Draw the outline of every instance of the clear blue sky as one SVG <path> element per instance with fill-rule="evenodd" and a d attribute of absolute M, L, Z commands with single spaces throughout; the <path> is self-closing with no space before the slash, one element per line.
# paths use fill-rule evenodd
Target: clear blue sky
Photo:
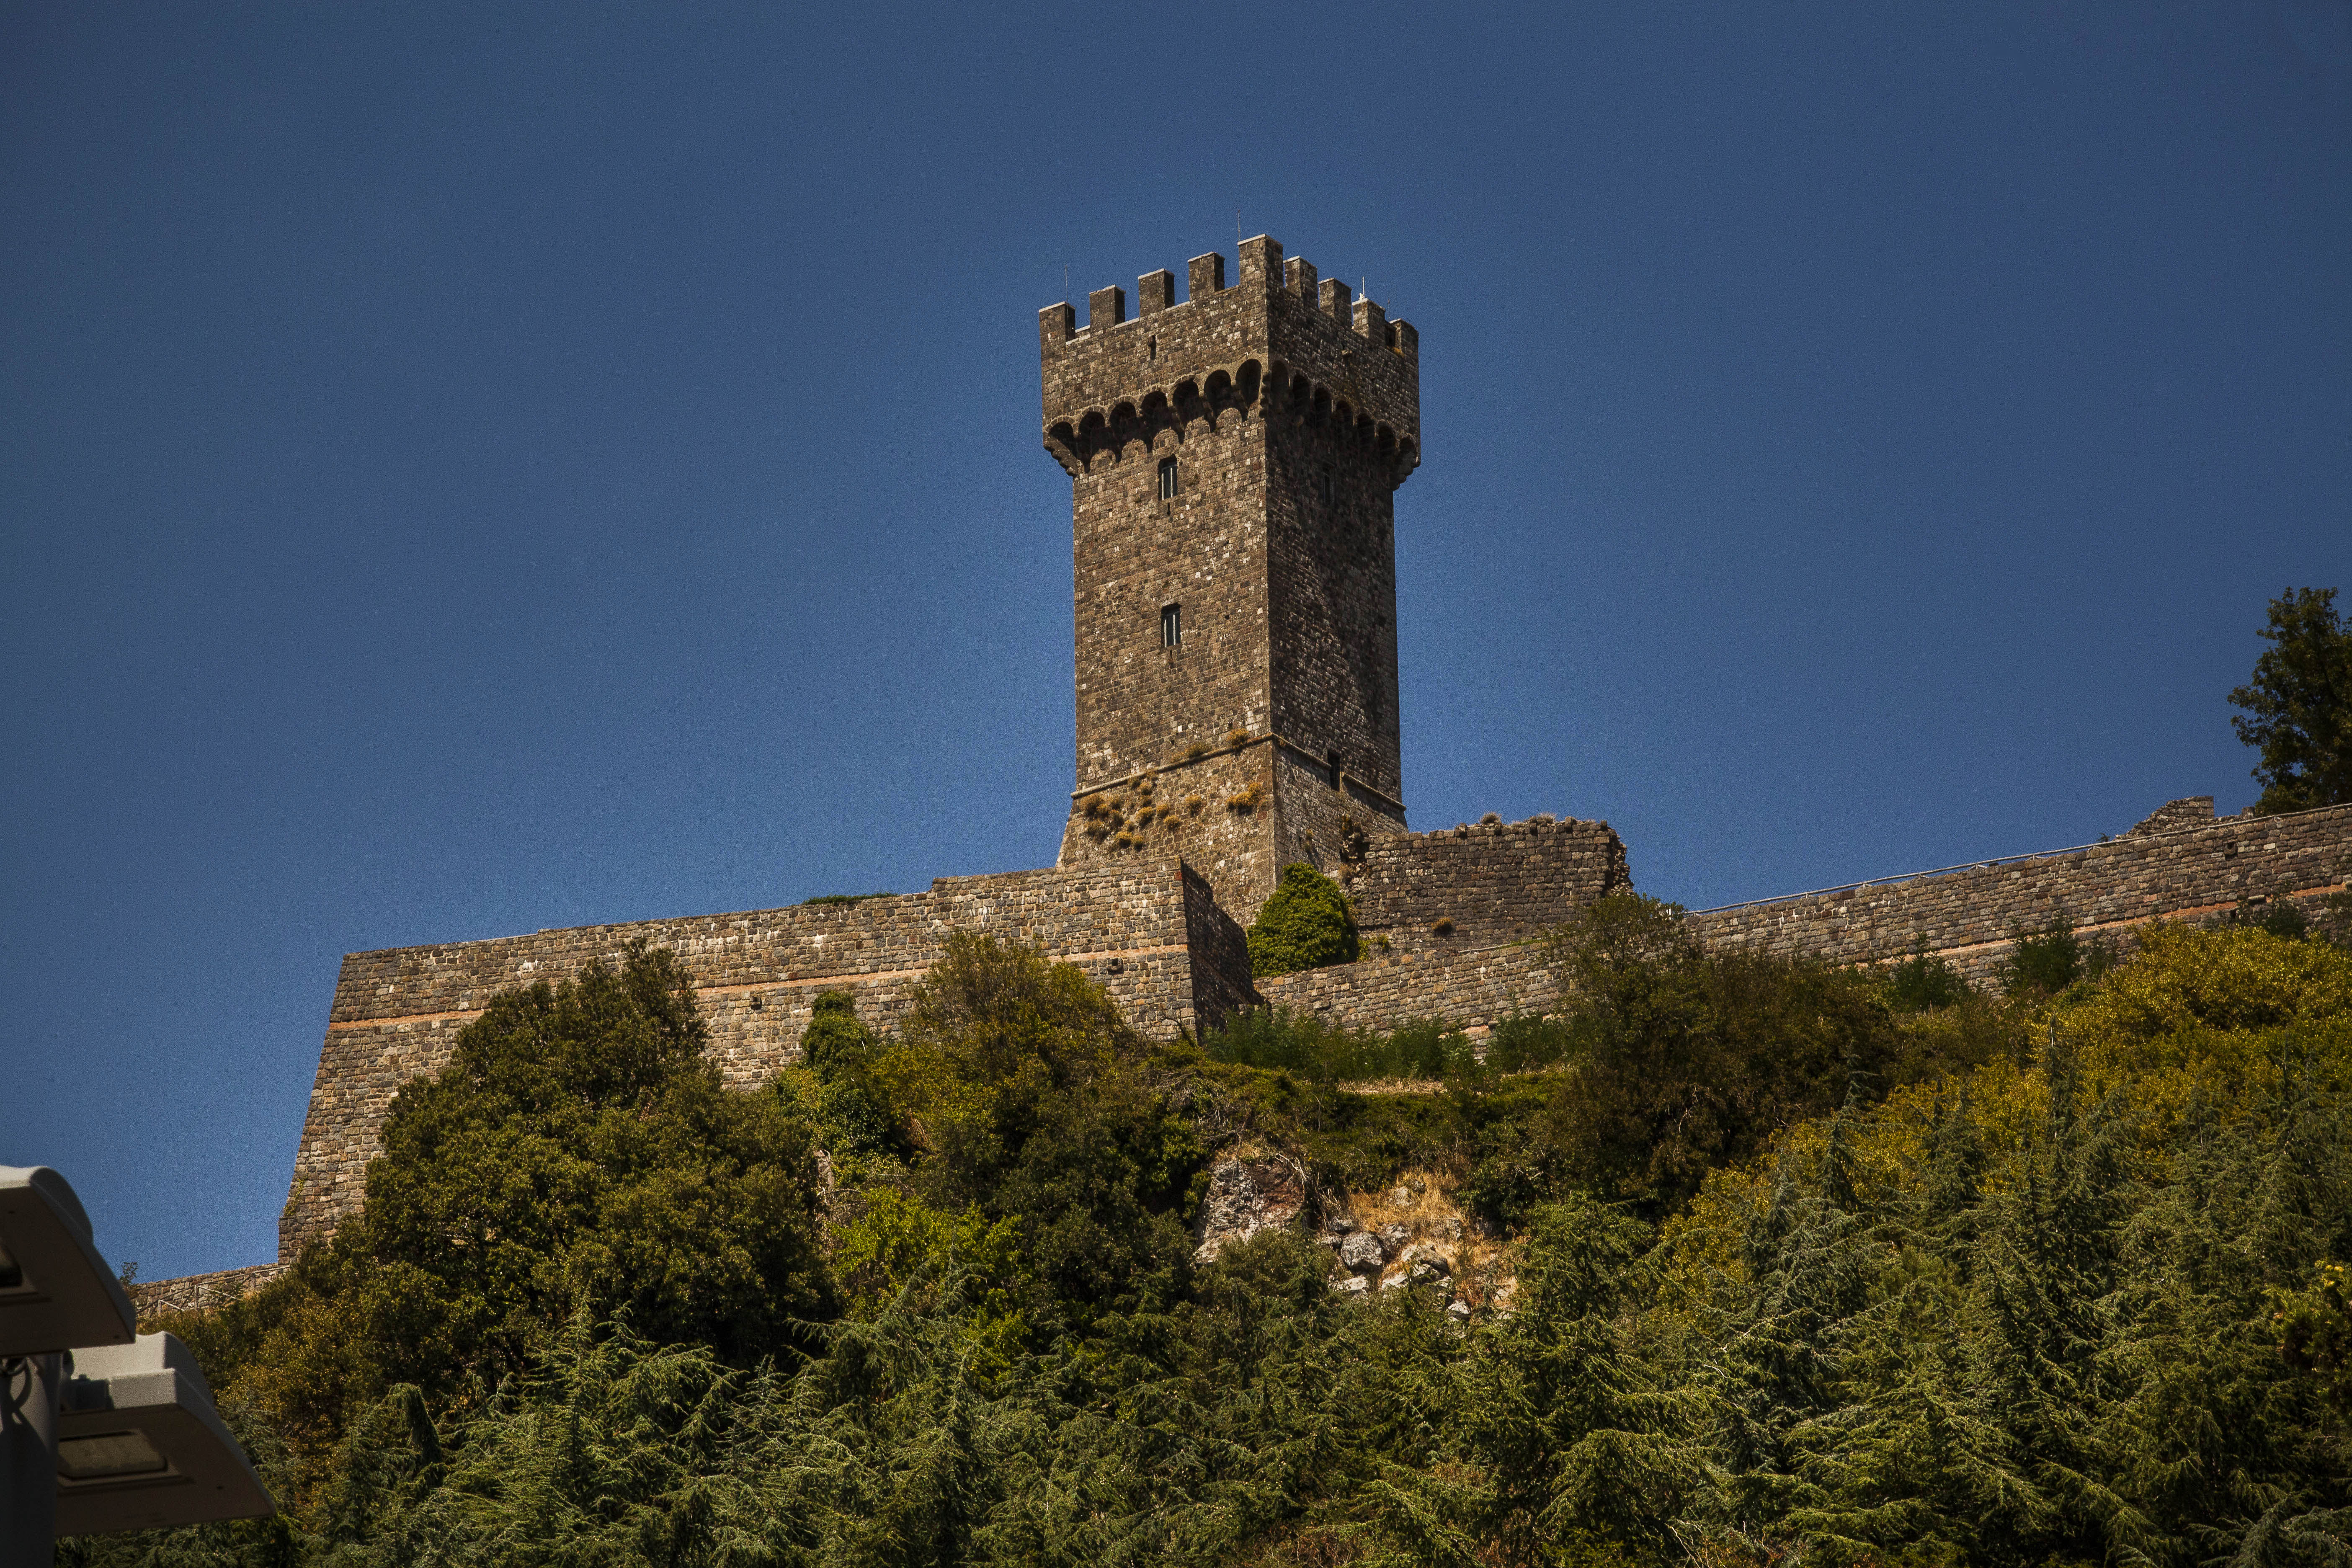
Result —
<path fill-rule="evenodd" d="M 1397 498 L 1406 795 L 1417 826 L 1546 810 L 1612 821 L 1643 889 L 1696 906 L 2094 838 L 2180 795 L 2253 795 L 2224 696 L 2249 671 L 2268 597 L 2352 580 L 2352 13 L 2336 4 L 1115 8 L 9 5 L 0 12 L 0 522 L 6 561 L 0 1163 L 58 1164 L 90 1203 L 103 1249 L 156 1277 L 268 1259 L 341 954 L 357 950 L 792 901 L 1051 862 L 1073 767 L 1067 481 L 1037 442 L 1036 308 L 1265 231 L 1420 327 L 1426 461 Z"/>

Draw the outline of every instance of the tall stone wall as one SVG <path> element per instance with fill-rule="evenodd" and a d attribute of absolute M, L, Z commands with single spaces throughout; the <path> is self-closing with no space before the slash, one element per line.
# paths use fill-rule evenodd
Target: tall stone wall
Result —
<path fill-rule="evenodd" d="M 2210 796 L 2169 804 L 2122 838 L 2071 851 L 1916 878 L 1694 913 L 1691 926 L 1710 945 L 1745 948 L 1844 963 L 1889 960 L 1920 949 L 1942 955 L 1973 979 L 1985 980 L 2010 952 L 2014 932 L 2043 929 L 2063 918 L 2079 932 L 2124 938 L 2151 920 L 2208 920 L 2261 900 L 2308 900 L 2342 889 L 2352 875 L 2352 805 L 2272 816 L 2212 819 Z"/>
<path fill-rule="evenodd" d="M 1090 872 L 1036 871 L 937 880 L 929 893 L 731 914 L 542 931 L 534 935 L 352 954 L 343 963 L 279 1236 L 282 1260 L 356 1209 L 391 1100 L 403 1084 L 447 1062 L 457 1034 L 499 990 L 573 976 L 593 958 L 615 963 L 633 940 L 673 948 L 694 978 L 716 1061 L 730 1085 L 748 1088 L 794 1059 L 817 994 L 835 988 L 853 992 L 862 1016 L 884 1030 L 893 1026 L 950 931 L 986 931 L 1076 964 L 1106 987 L 1138 1028 L 1165 1037 L 1213 1022 L 1249 995 L 1248 963 L 1238 926 L 1218 908 L 1204 879 L 1180 861 L 1147 860 Z"/>
<path fill-rule="evenodd" d="M 1538 816 L 1507 825 L 1495 818 L 1443 830 L 1371 838 L 1348 880 L 1360 928 L 1375 945 L 1384 938 L 1391 952 L 1465 952 L 1531 937 L 1557 926 L 1602 896 L 1632 888 L 1625 846 L 1606 822 Z M 1434 930 L 1440 921 L 1449 922 L 1445 933 Z"/>
<path fill-rule="evenodd" d="M 1256 982 L 1266 1004 L 1316 1016 L 1337 1026 L 1386 1032 L 1413 1022 L 1439 1021 L 1480 1037 L 1505 1016 L 1548 1011 L 1559 999 L 1559 987 L 1541 942 L 1530 942 L 1463 951 L 1398 953 Z"/>

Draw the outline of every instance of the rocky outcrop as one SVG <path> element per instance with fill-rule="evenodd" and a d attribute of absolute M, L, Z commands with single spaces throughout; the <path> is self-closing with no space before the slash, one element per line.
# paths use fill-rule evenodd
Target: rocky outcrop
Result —
<path fill-rule="evenodd" d="M 1213 1164 L 1202 1233 L 1195 1255 L 1197 1261 L 1213 1262 L 1225 1247 L 1266 1229 L 1285 1227 L 1298 1220 L 1307 1206 L 1309 1185 L 1303 1163 L 1285 1154 L 1225 1155 Z"/>

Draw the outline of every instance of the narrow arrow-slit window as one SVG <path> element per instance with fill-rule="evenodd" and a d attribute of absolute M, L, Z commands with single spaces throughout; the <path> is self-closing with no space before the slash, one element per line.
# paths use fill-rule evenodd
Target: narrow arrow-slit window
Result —
<path fill-rule="evenodd" d="M 1171 649 L 1178 648 L 1181 642 L 1181 605 L 1173 603 L 1164 606 L 1161 613 L 1161 626 L 1163 647 Z"/>

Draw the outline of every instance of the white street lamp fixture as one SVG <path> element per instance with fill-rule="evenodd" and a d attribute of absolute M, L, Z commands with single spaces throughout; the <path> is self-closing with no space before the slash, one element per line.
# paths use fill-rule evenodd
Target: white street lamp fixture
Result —
<path fill-rule="evenodd" d="M 0 1167 L 0 1357 L 39 1354 L 87 1346 L 129 1343 L 134 1336 L 136 1318 L 130 1301 L 93 1245 L 90 1222 L 70 1186 L 54 1169 Z"/>
<path fill-rule="evenodd" d="M 218 1415 L 194 1354 L 174 1335 L 142 1334 L 130 1345 L 74 1351 L 58 1427 L 56 1531 L 60 1536 L 142 1529 L 271 1514 L 273 1500 Z"/>
<path fill-rule="evenodd" d="M 51 1168 L 0 1166 L 0 1568 L 52 1568 L 54 1535 L 107 1532 L 273 1513 L 274 1503 L 219 1417 L 192 1353 L 171 1334 L 138 1336 L 132 1305 L 95 1247 L 89 1217 L 68 1183 Z"/>

